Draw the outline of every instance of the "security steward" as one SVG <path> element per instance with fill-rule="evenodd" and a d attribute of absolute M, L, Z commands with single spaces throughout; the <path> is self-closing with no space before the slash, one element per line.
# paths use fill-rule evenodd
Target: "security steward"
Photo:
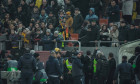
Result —
<path fill-rule="evenodd" d="M 21 70 L 21 84 L 32 84 L 33 79 L 33 75 L 36 70 L 36 61 L 32 54 L 31 54 L 29 50 L 26 50 L 24 55 L 20 57 L 18 64 L 18 69 Z"/>
<path fill-rule="evenodd" d="M 46 84 L 47 82 L 47 80 L 48 78 L 44 68 L 44 63 L 40 61 L 40 57 L 39 53 L 35 53 L 34 56 L 36 60 L 36 66 L 37 64 L 35 75 L 33 79 L 33 84 Z"/>
<path fill-rule="evenodd" d="M 72 73 L 72 57 L 70 57 L 65 61 L 64 68 L 64 80 L 65 84 L 73 84 Z"/>
<path fill-rule="evenodd" d="M 18 70 L 17 66 L 18 68 L 18 62 L 15 60 L 13 60 L 13 56 L 12 55 L 8 55 L 7 58 L 7 62 L 4 66 L 4 70 L 7 71 L 17 71 Z"/>
<path fill-rule="evenodd" d="M 131 80 L 134 80 L 135 76 L 134 75 L 133 69 L 131 65 L 132 64 L 127 63 L 127 56 L 123 56 L 122 59 L 122 63 L 118 65 L 116 70 L 115 73 L 114 77 L 113 84 L 116 84 L 116 81 L 118 77 L 118 73 L 119 74 L 120 82 L 119 80 L 120 83 L 118 84 L 130 84 L 134 81 Z"/>

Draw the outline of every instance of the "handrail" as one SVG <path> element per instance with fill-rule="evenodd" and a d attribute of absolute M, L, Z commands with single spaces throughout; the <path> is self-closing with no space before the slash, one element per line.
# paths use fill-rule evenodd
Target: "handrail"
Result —
<path fill-rule="evenodd" d="M 81 51 L 81 42 L 77 40 L 61 40 L 61 42 L 69 42 L 78 43 L 79 45 L 79 49 L 77 50 Z M 56 43 L 56 48 L 57 46 L 57 41 Z"/>
<path fill-rule="evenodd" d="M 98 43 L 98 47 L 100 47 L 100 44 L 103 43 L 125 43 L 125 41 L 89 41 L 89 43 Z"/>

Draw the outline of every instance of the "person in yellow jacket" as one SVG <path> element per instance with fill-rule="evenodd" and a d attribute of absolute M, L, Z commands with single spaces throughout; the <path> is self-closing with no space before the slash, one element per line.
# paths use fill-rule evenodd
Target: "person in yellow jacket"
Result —
<path fill-rule="evenodd" d="M 44 0 L 36 0 L 35 7 L 36 5 L 39 9 L 42 4 L 42 1 Z"/>
<path fill-rule="evenodd" d="M 66 27 L 69 28 L 69 32 L 70 34 L 73 33 L 73 28 L 72 27 L 73 23 L 73 19 L 71 15 L 71 12 L 69 11 L 67 12 L 66 13 Z"/>

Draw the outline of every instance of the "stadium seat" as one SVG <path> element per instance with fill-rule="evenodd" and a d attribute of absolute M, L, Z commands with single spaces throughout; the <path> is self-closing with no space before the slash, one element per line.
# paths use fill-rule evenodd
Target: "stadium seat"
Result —
<path fill-rule="evenodd" d="M 71 36 L 69 40 L 78 40 L 79 36 L 78 34 L 71 34 Z M 72 47 L 74 44 L 71 42 L 69 42 L 68 45 L 68 47 Z"/>
<path fill-rule="evenodd" d="M 99 22 L 100 25 L 104 25 L 104 24 L 108 25 L 108 19 L 100 19 Z"/>

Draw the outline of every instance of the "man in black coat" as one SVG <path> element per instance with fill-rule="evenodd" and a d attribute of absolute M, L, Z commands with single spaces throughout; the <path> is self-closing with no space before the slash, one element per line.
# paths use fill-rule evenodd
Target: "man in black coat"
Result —
<path fill-rule="evenodd" d="M 83 78 L 84 74 L 83 71 L 83 67 L 84 65 L 82 63 L 80 57 L 81 59 L 81 53 L 79 52 L 75 52 L 75 57 L 73 57 L 72 68 L 72 75 L 74 82 L 74 84 L 83 84 L 84 78 L 83 80 L 84 76 Z"/>
<path fill-rule="evenodd" d="M 134 80 L 134 74 L 133 69 L 131 65 L 132 64 L 127 63 L 127 56 L 123 56 L 122 59 L 122 63 L 118 65 L 115 71 L 114 77 L 113 80 L 114 78 L 113 83 L 115 84 L 118 77 L 118 73 L 119 74 L 120 82 L 119 80 L 120 84 L 131 84 L 132 80 Z"/>
<path fill-rule="evenodd" d="M 133 24 L 130 25 L 130 29 L 128 29 L 127 37 L 128 35 L 127 40 L 129 41 L 133 41 L 137 39 L 137 29 L 135 29 L 135 25 Z"/>
<path fill-rule="evenodd" d="M 51 54 L 47 62 L 46 61 L 46 66 L 45 70 L 48 76 L 48 83 L 51 84 L 60 84 L 60 79 L 62 79 L 62 73 L 60 67 L 60 65 L 58 59 L 56 59 L 56 55 L 55 51 L 51 51 Z"/>
<path fill-rule="evenodd" d="M 80 31 L 80 29 L 83 23 L 83 18 L 81 14 L 80 15 L 80 11 L 79 8 L 75 8 L 74 18 L 73 19 L 73 23 L 74 33 L 79 33 Z"/>
<path fill-rule="evenodd" d="M 128 28 L 125 21 L 122 21 L 118 30 L 119 30 L 119 38 L 118 36 L 119 41 L 123 41 L 127 42 L 127 32 Z"/>
<path fill-rule="evenodd" d="M 91 26 L 90 24 L 87 30 L 87 36 L 88 42 L 93 41 L 98 41 L 100 37 L 99 33 L 99 29 L 100 29 L 96 22 L 96 20 L 92 20 L 91 22 Z M 91 46 L 89 47 L 94 46 L 96 45 L 93 43 L 88 43 L 89 45 L 87 46 Z"/>
<path fill-rule="evenodd" d="M 85 80 L 85 84 L 91 84 L 92 76 L 93 72 L 92 69 L 92 65 L 93 61 L 92 60 L 91 51 L 87 51 L 87 54 L 85 58 L 84 59 L 84 66 Z"/>
<path fill-rule="evenodd" d="M 33 76 L 34 73 L 36 69 L 36 61 L 32 54 L 28 53 L 31 51 L 27 50 L 26 49 L 25 53 L 20 59 L 18 63 L 18 69 L 21 70 L 21 84 L 32 84 Z"/>
<path fill-rule="evenodd" d="M 107 81 L 107 84 L 113 84 L 113 78 L 116 67 L 116 62 L 114 58 L 113 53 L 109 53 L 108 60 L 109 58 L 109 73 Z"/>
<path fill-rule="evenodd" d="M 135 73 L 136 80 L 136 84 L 140 84 L 140 47 L 139 46 L 135 48 L 135 53 L 136 57 L 134 61 L 133 66 Z"/>

